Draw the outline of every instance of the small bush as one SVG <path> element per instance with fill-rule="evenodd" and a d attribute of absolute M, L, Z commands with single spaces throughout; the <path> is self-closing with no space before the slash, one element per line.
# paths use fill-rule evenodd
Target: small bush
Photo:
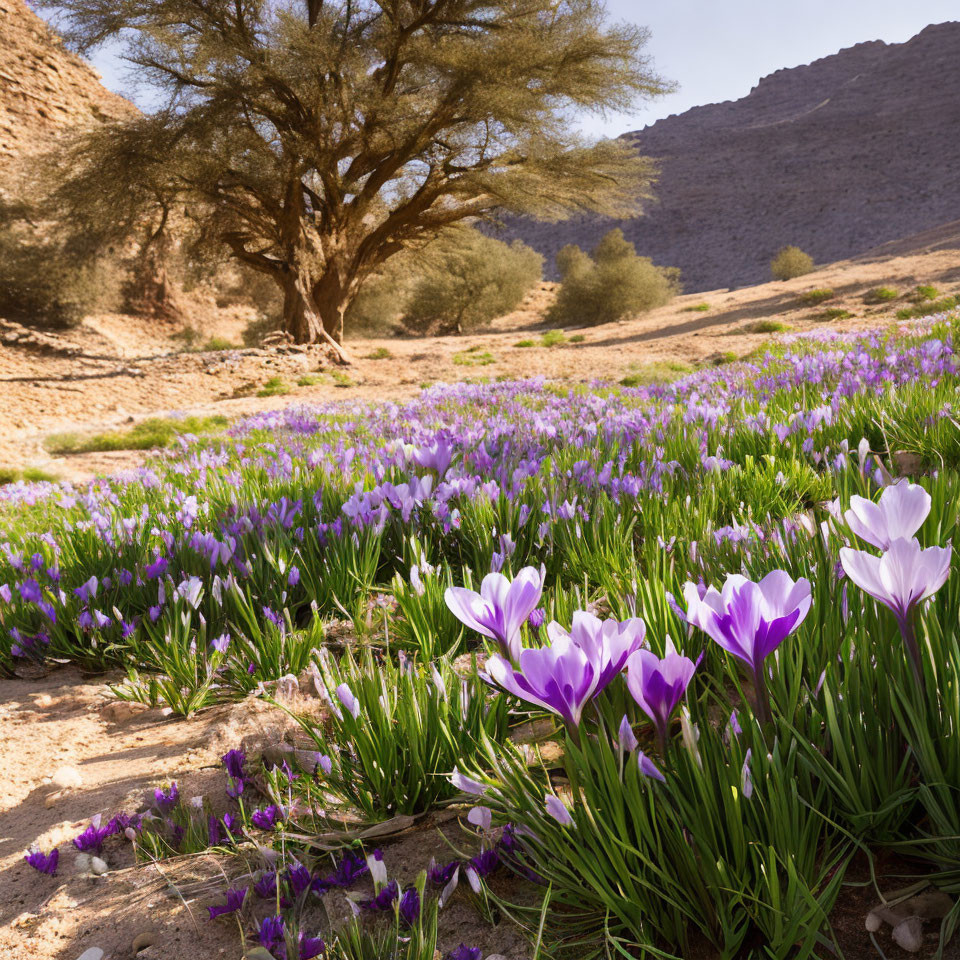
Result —
<path fill-rule="evenodd" d="M 372 360 L 376 360 L 389 359 L 393 356 L 389 349 L 385 347 L 378 347 L 365 356 L 365 359 Z"/>
<path fill-rule="evenodd" d="M 525 339 L 515 343 L 513 347 L 520 348 L 530 348 L 538 346 L 538 341 L 533 340 L 529 339 Z"/>
<path fill-rule="evenodd" d="M 917 318 L 948 311 L 960 306 L 960 296 L 948 296 L 938 300 L 924 302 L 912 307 L 903 308 L 897 311 L 896 315 L 898 319 L 908 319 Z"/>
<path fill-rule="evenodd" d="M 887 287 L 880 287 L 872 289 L 865 294 L 863 298 L 864 302 L 868 304 L 877 304 L 887 302 L 896 299 L 899 295 L 899 291 L 893 288 Z"/>
<path fill-rule="evenodd" d="M 404 324 L 419 332 L 463 332 L 477 327 L 516 308 L 528 291 L 542 279 L 543 257 L 518 241 L 509 245 L 469 228 L 461 228 L 450 232 L 429 256 L 425 257 L 422 276 L 416 281 L 404 314 Z"/>
<path fill-rule="evenodd" d="M 667 304 L 679 291 L 679 272 L 671 268 L 659 268 L 648 258 L 638 256 L 633 245 L 625 239 L 621 230 L 615 229 L 606 234 L 590 256 L 574 245 L 563 248 L 557 255 L 557 263 L 562 275 L 562 284 L 556 299 L 547 316 L 560 324 L 585 323 L 593 325 L 616 321 Z"/>
<path fill-rule="evenodd" d="M 833 320 L 847 319 L 853 316 L 851 312 L 842 308 L 834 307 L 836 308 L 829 308 L 814 315 L 813 319 L 819 322 L 825 322 Z"/>
<path fill-rule="evenodd" d="M 620 385 L 627 387 L 640 387 L 669 382 L 694 371 L 692 366 L 682 361 L 671 361 L 657 361 L 644 364 L 630 364 L 631 372 L 619 381 Z"/>
<path fill-rule="evenodd" d="M 484 351 L 480 346 L 474 346 L 454 354 L 453 359 L 453 364 L 463 366 L 488 365 L 496 362 L 496 357 L 488 351 Z"/>
<path fill-rule="evenodd" d="M 682 312 L 708 312 L 711 308 L 710 303 L 701 303 L 684 307 Z"/>
<path fill-rule="evenodd" d="M 911 299 L 918 303 L 934 300 L 939 296 L 940 291 L 935 287 L 931 285 L 917 285 Z"/>
<path fill-rule="evenodd" d="M 747 325 L 743 328 L 745 332 L 756 334 L 763 334 L 785 332 L 792 330 L 792 326 L 782 321 L 768 319 L 756 321 Z"/>
<path fill-rule="evenodd" d="M 320 384 L 324 379 L 322 375 L 318 374 L 306 374 L 298 378 L 297 385 L 301 387 L 308 387 Z"/>
<path fill-rule="evenodd" d="M 331 370 L 329 375 L 335 386 L 341 388 L 348 388 L 356 385 L 354 381 L 346 374 L 336 370 Z"/>
<path fill-rule="evenodd" d="M 586 341 L 586 336 L 582 334 L 575 334 L 569 338 L 569 342 L 573 344 L 581 343 Z"/>
<path fill-rule="evenodd" d="M 554 329 L 549 331 L 541 336 L 541 345 L 545 347 L 550 347 L 562 344 L 566 342 L 566 337 L 562 331 Z"/>
<path fill-rule="evenodd" d="M 772 275 L 777 280 L 787 280 L 801 276 L 813 271 L 815 266 L 812 258 L 806 253 L 796 246 L 786 246 L 780 250 L 771 262 L 770 266 Z"/>
<path fill-rule="evenodd" d="M 814 306 L 831 299 L 836 295 L 831 288 L 824 288 L 822 289 L 816 289 L 804 292 L 800 295 L 799 300 L 802 305 L 809 306 Z"/>
<path fill-rule="evenodd" d="M 257 397 L 266 397 L 289 394 L 291 388 L 280 376 L 275 376 L 268 379 L 257 393 Z"/>
<path fill-rule="evenodd" d="M 216 337 L 212 337 L 205 342 L 202 349 L 209 352 L 218 351 L 224 351 L 237 349 L 237 345 L 223 338 Z"/>

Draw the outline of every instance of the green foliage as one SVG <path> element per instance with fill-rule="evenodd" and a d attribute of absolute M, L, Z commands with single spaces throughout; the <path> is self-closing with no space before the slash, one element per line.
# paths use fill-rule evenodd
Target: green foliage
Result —
<path fill-rule="evenodd" d="M 897 311 L 896 315 L 898 319 L 912 319 L 949 311 L 960 305 L 960 295 L 954 295 L 935 300 L 922 302 L 913 307 L 905 307 Z"/>
<path fill-rule="evenodd" d="M 939 295 L 939 291 L 934 285 L 918 285 L 915 289 L 911 297 L 915 302 L 921 303 L 925 301 L 935 300 Z"/>
<path fill-rule="evenodd" d="M 895 299 L 900 295 L 898 289 L 887 287 L 879 287 L 869 290 L 863 297 L 865 303 L 870 304 L 876 304 L 888 302 Z"/>
<path fill-rule="evenodd" d="M 821 311 L 814 315 L 814 319 L 821 322 L 825 322 L 833 320 L 846 319 L 851 318 L 854 314 L 843 308 L 835 307 Z"/>
<path fill-rule="evenodd" d="M 548 315 L 551 320 L 563 324 L 581 323 L 596 324 L 611 322 L 664 305 L 680 291 L 679 272 L 671 268 L 659 268 L 648 258 L 640 257 L 618 227 L 603 237 L 591 257 L 575 246 L 566 246 L 557 254 L 557 264 L 562 276 L 562 285 Z"/>
<path fill-rule="evenodd" d="M 451 230 L 425 253 L 404 314 L 404 324 L 415 331 L 454 332 L 461 333 L 479 326 L 516 308 L 528 291 L 542 279 L 543 257 L 519 241 L 509 245 L 471 229 Z"/>
<path fill-rule="evenodd" d="M 803 275 L 812 272 L 815 267 L 813 259 L 799 248 L 795 246 L 786 246 L 781 249 L 770 263 L 772 277 L 776 280 L 789 280 Z"/>
<path fill-rule="evenodd" d="M 745 332 L 756 334 L 762 334 L 786 332 L 792 329 L 791 325 L 785 322 L 771 319 L 765 319 L 752 322 L 744 327 Z"/>
<path fill-rule="evenodd" d="M 211 337 L 202 345 L 202 350 L 207 351 L 224 351 L 237 349 L 237 345 L 224 338 L 216 337 Z"/>
<path fill-rule="evenodd" d="M 28 467 L 21 470 L 9 467 L 0 467 L 0 486 L 19 481 L 32 482 L 56 482 L 58 478 L 54 475 L 40 468 L 32 467 Z"/>
<path fill-rule="evenodd" d="M 833 298 L 835 294 L 834 290 L 829 288 L 821 288 L 804 292 L 799 296 L 799 300 L 802 305 L 810 306 L 814 306 Z"/>
<path fill-rule="evenodd" d="M 298 378 L 297 385 L 301 387 L 308 387 L 317 385 L 324 382 L 324 377 L 319 374 L 306 374 Z"/>
<path fill-rule="evenodd" d="M 456 766 L 480 754 L 482 739 L 502 740 L 507 734 L 508 707 L 501 696 L 490 702 L 489 688 L 474 674 L 464 682 L 444 659 L 429 668 L 416 660 L 399 666 L 387 658 L 381 661 L 368 652 L 358 661 L 349 653 L 338 665 L 329 657 L 323 659 L 315 682 L 328 699 L 333 713 L 329 723 L 319 724 L 312 716 L 295 717 L 322 756 L 330 757 L 330 772 L 322 777 L 319 787 L 304 777 L 296 785 L 307 792 L 305 809 L 314 793 L 335 795 L 342 803 L 362 813 L 368 820 L 383 820 L 396 815 L 421 813 L 458 792 L 447 778 Z"/>
<path fill-rule="evenodd" d="M 491 353 L 485 350 L 479 345 L 474 345 L 453 355 L 453 364 L 463 366 L 479 366 L 488 365 L 496 362 L 497 358 Z"/>
<path fill-rule="evenodd" d="M 631 387 L 638 387 L 669 382 L 689 373 L 694 369 L 691 365 L 682 361 L 655 361 L 644 364 L 631 364 L 630 368 L 631 372 L 619 381 L 622 386 Z"/>
<path fill-rule="evenodd" d="M 683 308 L 683 312 L 708 312 L 711 308 L 710 304 L 706 302 L 688 306 Z"/>
<path fill-rule="evenodd" d="M 281 376 L 273 376 L 267 380 L 257 392 L 257 397 L 268 397 L 272 396 L 285 395 L 291 393 L 291 388 Z"/>
<path fill-rule="evenodd" d="M 23 223 L 13 220 L 4 224 L 0 221 L 0 316 L 33 327 L 70 327 L 80 322 L 84 316 L 98 309 L 109 309 L 116 306 L 119 293 L 117 276 L 110 273 L 106 263 L 90 255 L 79 255 L 77 250 L 67 249 L 63 242 L 49 237 Z"/>
<path fill-rule="evenodd" d="M 515 343 L 514 346 L 517 348 L 530 348 L 535 347 L 540 345 L 537 341 L 529 339 L 525 339 Z"/>
<path fill-rule="evenodd" d="M 584 338 L 581 334 L 568 339 L 561 330 L 554 329 L 547 332 L 540 336 L 539 340 L 524 339 L 514 344 L 515 347 L 520 348 L 542 347 L 547 348 L 567 343 L 572 343 L 583 342 Z"/>
<path fill-rule="evenodd" d="M 365 359 L 376 360 L 390 359 L 394 356 L 389 349 L 381 346 L 376 348 L 368 354 L 366 355 Z"/>
<path fill-rule="evenodd" d="M 576 344 L 585 342 L 587 338 L 584 334 L 576 334 L 569 337 L 569 343 Z"/>
<path fill-rule="evenodd" d="M 44 446 L 49 453 L 58 455 L 125 450 L 145 450 L 169 446 L 176 437 L 185 434 L 207 434 L 217 432 L 227 425 L 228 419 L 220 414 L 203 417 L 191 416 L 180 419 L 168 418 L 149 418 L 124 431 L 112 431 L 85 437 L 70 433 L 52 434 L 45 439 Z"/>

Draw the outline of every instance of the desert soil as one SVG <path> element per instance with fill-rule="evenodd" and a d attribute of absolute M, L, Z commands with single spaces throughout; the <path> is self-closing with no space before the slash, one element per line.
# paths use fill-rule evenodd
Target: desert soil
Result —
<path fill-rule="evenodd" d="M 577 330 L 584 342 L 521 348 L 516 343 L 537 338 L 550 326 L 544 315 L 554 295 L 554 285 L 543 283 L 516 312 L 495 321 L 488 329 L 459 337 L 408 338 L 395 336 L 351 339 L 347 345 L 355 361 L 349 368 L 334 367 L 325 348 L 276 347 L 263 350 L 183 352 L 178 328 L 121 315 L 95 316 L 57 338 L 52 352 L 6 343 L 0 346 L 0 411 L 6 428 L 0 438 L 0 466 L 38 466 L 64 479 L 81 480 L 138 464 L 143 455 L 127 452 L 53 457 L 44 450 L 44 440 L 52 433 L 70 431 L 81 434 L 119 427 L 142 418 L 177 413 L 238 415 L 300 403 L 352 400 L 406 399 L 416 395 L 423 385 L 479 377 L 517 377 L 537 375 L 571 381 L 616 380 L 656 362 L 679 361 L 695 365 L 723 355 L 743 356 L 772 337 L 750 329 L 758 320 L 777 319 L 796 331 L 864 328 L 886 323 L 903 300 L 888 306 L 865 306 L 862 294 L 879 285 L 907 291 L 919 283 L 935 284 L 944 294 L 960 290 L 960 249 L 900 248 L 892 255 L 886 251 L 826 266 L 801 278 L 734 290 L 720 290 L 677 297 L 672 303 L 635 319 Z M 215 336 L 237 344 L 250 314 L 236 308 L 211 312 L 197 324 L 201 341 Z M 260 398 L 254 395 L 269 377 L 279 376 L 294 389 L 289 395 Z M 832 288 L 837 296 L 819 307 L 804 306 L 797 298 L 806 290 Z M 823 323 L 815 315 L 833 306 L 850 311 L 853 318 Z M 300 376 L 320 371 L 319 384 L 296 388 Z M 689 308 L 706 303 L 710 310 L 696 313 Z"/>

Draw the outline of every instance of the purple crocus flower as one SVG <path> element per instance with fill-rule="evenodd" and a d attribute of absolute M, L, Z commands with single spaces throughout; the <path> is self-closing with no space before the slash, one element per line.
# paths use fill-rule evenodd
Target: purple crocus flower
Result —
<path fill-rule="evenodd" d="M 433 885 L 440 887 L 444 887 L 449 883 L 460 864 L 459 860 L 453 860 L 443 864 L 437 864 L 435 861 L 431 862 L 428 872 L 428 878 Z"/>
<path fill-rule="evenodd" d="M 242 824 L 235 816 L 229 813 L 225 813 L 222 819 L 223 824 L 228 833 L 234 836 L 239 836 L 242 832 Z"/>
<path fill-rule="evenodd" d="M 419 893 L 416 888 L 411 886 L 406 889 L 401 896 L 398 908 L 398 912 L 401 919 L 408 927 L 412 927 L 418 921 L 420 914 L 421 906 Z"/>
<path fill-rule="evenodd" d="M 266 872 L 253 884 L 253 888 L 258 897 L 265 899 L 275 899 L 277 890 L 277 872 Z"/>
<path fill-rule="evenodd" d="M 232 749 L 225 754 L 221 759 L 229 776 L 236 780 L 242 780 L 245 776 L 245 768 L 246 756 L 244 752 L 238 749 Z"/>
<path fill-rule="evenodd" d="M 309 870 L 302 864 L 295 860 L 285 871 L 285 878 L 295 898 L 299 896 L 311 887 L 313 879 Z"/>
<path fill-rule="evenodd" d="M 902 479 L 884 489 L 877 503 L 857 495 L 850 498 L 850 508 L 843 514 L 848 526 L 855 535 L 882 550 L 887 550 L 895 539 L 912 538 L 918 531 L 929 514 L 932 499 L 923 487 Z"/>
<path fill-rule="evenodd" d="M 545 804 L 547 813 L 562 826 L 576 826 L 575 822 L 566 805 L 554 794 L 548 793 L 545 798 Z"/>
<path fill-rule="evenodd" d="M 102 850 L 104 840 L 115 833 L 117 828 L 112 820 L 104 827 L 100 827 L 101 819 L 99 814 L 92 818 L 87 828 L 72 841 L 74 845 L 80 852 L 87 852 L 92 850 L 98 852 Z"/>
<path fill-rule="evenodd" d="M 597 671 L 587 654 L 566 635 L 560 633 L 547 648 L 522 650 L 519 654 L 519 670 L 514 670 L 508 661 L 497 655 L 490 656 L 486 664 L 486 671 L 492 681 L 508 692 L 527 702 L 532 703 L 558 715 L 574 734 L 580 722 L 583 709 L 597 690 Z"/>
<path fill-rule="evenodd" d="M 248 887 L 232 888 L 227 890 L 225 904 L 207 907 L 210 921 L 220 916 L 238 912 L 242 907 L 248 892 Z"/>
<path fill-rule="evenodd" d="M 373 912 L 378 912 L 390 909 L 399 896 L 399 888 L 396 880 L 391 880 L 383 886 L 373 898 L 366 900 L 360 901 L 360 906 L 364 909 Z"/>
<path fill-rule="evenodd" d="M 298 944 L 299 960 L 313 960 L 325 953 L 326 949 L 325 943 L 321 938 L 315 937 L 309 937 L 300 932 L 298 940 Z"/>
<path fill-rule="evenodd" d="M 900 538 L 892 541 L 888 550 L 879 557 L 866 552 L 845 548 L 840 549 L 840 561 L 844 571 L 850 579 L 865 592 L 889 608 L 895 616 L 911 661 L 918 683 L 922 683 L 922 663 L 912 624 L 912 613 L 918 604 L 931 596 L 942 587 L 949 575 L 952 556 L 952 548 L 931 547 L 923 549 L 916 538 L 908 539 Z"/>
<path fill-rule="evenodd" d="M 292 588 L 297 586 L 300 580 L 300 572 L 297 566 L 291 566 L 287 579 L 288 586 Z"/>
<path fill-rule="evenodd" d="M 160 810 L 165 812 L 170 810 L 175 807 L 179 799 L 179 795 L 178 784 L 174 780 L 167 789 L 159 788 L 155 788 L 154 793 L 155 804 Z"/>
<path fill-rule="evenodd" d="M 20 584 L 18 588 L 22 598 L 25 602 L 32 603 L 39 603 L 42 599 L 42 592 L 38 582 L 34 579 L 27 579 Z"/>
<path fill-rule="evenodd" d="M 276 805 L 272 804 L 261 810 L 255 810 L 250 818 L 253 825 L 263 830 L 272 830 L 277 823 L 282 819 L 282 809 Z"/>
<path fill-rule="evenodd" d="M 657 767 L 643 751 L 638 751 L 638 767 L 643 775 L 665 782 L 665 777 Z"/>
<path fill-rule="evenodd" d="M 621 622 L 614 619 L 601 620 L 587 611 L 578 610 L 573 613 L 571 630 L 567 633 L 557 622 L 551 622 L 546 629 L 551 641 L 561 635 L 568 635 L 576 645 L 586 653 L 597 673 L 597 688 L 594 695 L 602 691 L 623 668 L 628 658 L 642 646 L 645 636 L 645 624 L 641 618 L 632 618 Z"/>
<path fill-rule="evenodd" d="M 545 568 L 524 567 L 512 581 L 500 573 L 491 573 L 484 577 L 479 593 L 460 587 L 449 587 L 445 592 L 445 601 L 452 613 L 468 627 L 496 642 L 505 656 L 512 662 L 518 662 L 521 651 L 521 627 L 539 603 L 543 588 Z"/>
<path fill-rule="evenodd" d="M 59 849 L 53 849 L 50 854 L 45 854 L 38 848 L 27 853 L 24 858 L 29 865 L 41 873 L 54 876 L 57 869 L 59 858 Z"/>
<path fill-rule="evenodd" d="M 259 942 L 262 946 L 276 957 L 286 960 L 285 922 L 282 914 L 261 919 L 257 933 Z"/>
<path fill-rule="evenodd" d="M 795 582 L 783 570 L 774 570 L 757 583 L 735 574 L 729 574 L 720 593 L 712 585 L 702 595 L 696 585 L 688 582 L 684 588 L 689 622 L 701 629 L 724 649 L 747 664 L 754 678 L 757 717 L 763 723 L 770 719 L 769 707 L 763 661 L 788 636 L 797 629 L 809 612 L 812 600 L 810 582 L 803 577 Z"/>
<path fill-rule="evenodd" d="M 635 701 L 654 723 L 661 753 L 665 748 L 670 716 L 683 696 L 696 668 L 696 664 L 688 658 L 676 653 L 670 643 L 665 656 L 662 660 L 649 650 L 639 650 L 627 660 L 627 687 Z"/>
<path fill-rule="evenodd" d="M 482 949 L 474 947 L 468 947 L 462 943 L 458 947 L 448 953 L 443 960 L 481 960 L 482 956 Z"/>

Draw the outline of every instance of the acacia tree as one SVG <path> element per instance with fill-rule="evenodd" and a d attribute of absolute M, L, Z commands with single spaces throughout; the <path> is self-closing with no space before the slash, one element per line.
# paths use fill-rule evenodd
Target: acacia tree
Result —
<path fill-rule="evenodd" d="M 236 260 L 273 278 L 284 292 L 283 327 L 299 342 L 342 341 L 344 312 L 365 278 L 397 251 L 427 240 L 452 223 L 513 211 L 551 220 L 586 211 L 621 217 L 636 214 L 653 178 L 653 164 L 620 141 L 585 142 L 569 130 L 574 111 L 626 110 L 638 99 L 667 90 L 642 53 L 648 34 L 643 28 L 606 22 L 603 0 L 37 0 L 54 11 L 67 40 L 84 53 L 107 41 L 119 42 L 137 78 L 163 91 L 165 107 L 85 135 L 66 159 L 66 179 L 57 201 L 79 223 L 94 219 L 105 237 L 141 222 L 159 205 L 184 211 L 203 237 L 226 246 Z"/>

